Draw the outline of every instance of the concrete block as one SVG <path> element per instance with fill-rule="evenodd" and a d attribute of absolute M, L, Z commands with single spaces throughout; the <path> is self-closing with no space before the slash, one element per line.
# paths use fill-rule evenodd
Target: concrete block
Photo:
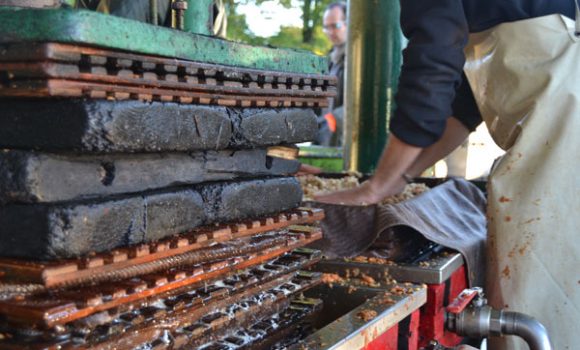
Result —
<path fill-rule="evenodd" d="M 183 105 L 172 103 L 133 101 L 96 101 L 77 99 L 52 100 L 0 99 L 0 148 L 54 151 L 76 151 L 106 153 L 119 152 L 154 152 L 210 150 L 233 148 L 253 148 L 261 146 L 308 141 L 314 139 L 317 131 L 316 118 L 312 109 L 244 109 L 215 106 Z"/>
<path fill-rule="evenodd" d="M 268 157 L 266 149 L 250 149 L 252 150 L 203 151 L 186 153 L 147 154 L 81 155 L 55 154 L 24 151 L 0 151 L 0 204 L 12 202 L 25 203 L 71 201 L 120 194 L 133 193 L 180 185 L 188 185 L 211 181 L 231 180 L 235 178 L 293 174 L 298 171 L 299 161 Z"/>
<path fill-rule="evenodd" d="M 132 244 L 157 240 L 170 235 L 185 232 L 206 223 L 213 221 L 204 208 L 205 205 L 212 205 L 216 198 L 209 198 L 205 201 L 197 191 L 189 190 L 191 191 L 182 191 L 175 193 L 164 193 L 144 197 L 145 216 L 146 220 L 145 224 L 143 237 L 135 237 L 130 243 Z"/>
<path fill-rule="evenodd" d="M 44 205 L 11 205 L 0 207 L 0 256 L 33 259 L 32 260 L 71 257 L 95 251 L 105 251 L 114 247 L 128 245 L 133 237 L 144 237 L 144 231 L 143 221 L 144 217 L 143 198 L 134 198 L 86 204 Z"/>
<path fill-rule="evenodd" d="M 289 178 L 274 178 L 236 182 L 207 183 L 195 186 L 114 199 L 48 204 L 11 204 L 0 207 L 0 256 L 40 260 L 47 260 L 80 256 L 94 252 L 101 252 L 128 245 L 155 240 L 191 230 L 197 227 L 217 222 L 235 221 L 255 216 L 267 215 L 299 206 L 302 194 L 299 183 L 294 177 Z"/>
<path fill-rule="evenodd" d="M 244 112 L 240 127 L 243 139 L 249 141 L 253 145 L 275 145 L 283 143 L 296 143 L 315 140 L 318 129 L 316 118 L 313 112 L 305 114 L 305 110 L 297 109 L 285 109 L 283 110 L 264 110 L 257 112 Z"/>
<path fill-rule="evenodd" d="M 225 221 L 232 217 L 253 217 L 261 215 L 265 213 L 274 213 L 277 211 L 272 208 L 280 208 L 280 210 L 286 210 L 295 206 L 295 203 L 300 203 L 302 193 L 301 189 L 297 191 L 295 185 L 297 180 L 294 178 L 281 178 L 276 181 L 266 180 L 241 182 L 230 184 L 221 188 L 210 188 L 210 192 L 217 189 L 221 190 L 219 194 L 213 194 L 213 198 L 219 198 L 215 207 L 209 209 L 211 210 L 210 215 L 217 221 Z M 212 198 L 212 196 L 208 196 L 208 191 L 201 191 L 204 198 Z"/>

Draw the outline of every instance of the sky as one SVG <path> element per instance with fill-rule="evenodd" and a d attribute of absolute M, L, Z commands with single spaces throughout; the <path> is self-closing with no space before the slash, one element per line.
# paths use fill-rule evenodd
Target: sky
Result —
<path fill-rule="evenodd" d="M 238 12 L 246 15 L 249 28 L 255 35 L 263 37 L 268 37 L 276 35 L 279 31 L 281 26 L 291 26 L 302 27 L 301 12 L 300 8 L 296 6 L 290 9 L 287 9 L 281 6 L 275 1 L 268 1 L 259 6 L 252 4 L 245 5 L 241 4 L 237 7 Z"/>

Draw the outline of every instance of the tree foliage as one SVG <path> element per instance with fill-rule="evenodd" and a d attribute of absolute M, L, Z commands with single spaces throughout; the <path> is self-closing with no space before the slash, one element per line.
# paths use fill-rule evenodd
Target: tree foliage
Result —
<path fill-rule="evenodd" d="M 331 43 L 326 37 L 322 30 L 322 18 L 325 8 L 333 0 L 225 0 L 226 6 L 228 10 L 228 24 L 227 35 L 228 39 L 255 45 L 305 49 L 321 55 L 325 54 L 331 48 Z M 281 27 L 279 33 L 271 37 L 262 37 L 254 35 L 248 28 L 248 19 L 245 15 L 238 13 L 237 8 L 239 4 L 244 4 L 253 3 L 259 6 L 267 2 L 276 2 L 281 6 L 285 8 L 299 7 L 301 10 L 302 28 L 296 27 Z"/>

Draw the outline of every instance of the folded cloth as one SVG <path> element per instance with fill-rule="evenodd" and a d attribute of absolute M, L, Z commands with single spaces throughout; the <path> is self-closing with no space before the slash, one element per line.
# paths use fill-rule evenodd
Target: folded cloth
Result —
<path fill-rule="evenodd" d="M 487 232 L 485 215 L 486 201 L 484 194 L 474 185 L 463 179 L 453 178 L 416 197 L 401 203 L 384 205 L 356 206 L 337 205 L 313 202 L 312 206 L 324 209 L 326 217 L 321 224 L 324 237 L 318 245 L 328 257 L 352 257 L 360 254 L 369 248 L 380 237 L 393 235 L 393 231 L 409 232 L 409 227 L 429 240 L 460 252 L 466 261 L 470 286 L 482 286 L 484 281 L 485 244 Z"/>

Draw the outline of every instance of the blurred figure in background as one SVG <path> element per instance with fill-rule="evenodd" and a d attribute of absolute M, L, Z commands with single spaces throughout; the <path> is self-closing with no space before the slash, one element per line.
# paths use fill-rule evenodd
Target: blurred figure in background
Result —
<path fill-rule="evenodd" d="M 322 115 L 319 120 L 319 134 L 317 140 L 318 145 L 337 147 L 342 145 L 343 123 L 344 76 L 347 33 L 347 6 L 345 2 L 335 2 L 328 5 L 323 16 L 323 28 L 324 32 L 333 45 L 332 49 L 329 53 L 329 74 L 337 77 L 337 96 L 331 100 L 328 108 L 322 111 Z"/>

